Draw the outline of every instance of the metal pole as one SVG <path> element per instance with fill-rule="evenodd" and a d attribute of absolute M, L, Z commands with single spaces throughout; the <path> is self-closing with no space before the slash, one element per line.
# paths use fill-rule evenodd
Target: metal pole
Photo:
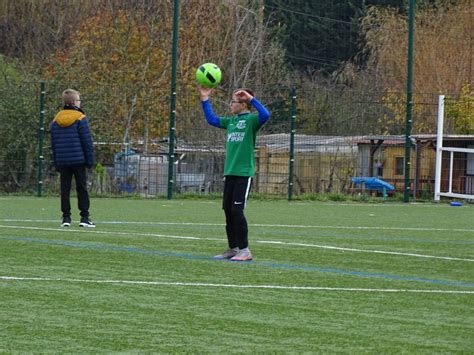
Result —
<path fill-rule="evenodd" d="M 407 72 L 407 88 L 406 111 L 405 147 L 405 179 L 404 202 L 409 202 L 410 196 L 410 164 L 411 142 L 412 119 L 413 103 L 413 59 L 414 25 L 414 12 L 415 0 L 410 0 L 409 11 L 409 22 L 408 45 Z"/>
<path fill-rule="evenodd" d="M 435 180 L 435 187 L 434 200 L 440 202 L 441 182 L 442 156 L 443 140 L 444 115 L 444 95 L 439 95 L 438 102 L 438 115 L 437 130 L 436 153 L 436 157 Z"/>
<path fill-rule="evenodd" d="M 292 199 L 293 191 L 294 169 L 294 149 L 295 131 L 296 109 L 296 91 L 294 87 L 292 87 L 291 92 L 290 126 L 290 136 L 289 159 L 289 166 L 288 189 L 288 200 L 291 201 Z"/>
<path fill-rule="evenodd" d="M 37 183 L 37 196 L 40 197 L 42 196 L 42 188 L 43 182 L 42 178 L 43 174 L 43 163 L 44 159 L 43 150 L 43 146 L 45 127 L 44 129 L 45 107 L 45 82 L 41 81 L 40 84 L 40 96 L 39 119 L 38 144 L 38 160 Z"/>
<path fill-rule="evenodd" d="M 452 186 L 453 172 L 454 156 L 454 152 L 452 151 L 450 151 L 450 160 L 449 177 L 449 182 L 448 193 L 452 194 Z"/>
<path fill-rule="evenodd" d="M 179 29 L 179 16 L 180 0 L 174 0 L 173 17 L 172 51 L 172 59 L 171 70 L 172 68 L 171 85 L 170 110 L 169 129 L 169 142 L 168 165 L 168 181 L 167 198 L 172 200 L 172 194 L 174 179 L 173 181 L 174 148 L 175 126 L 176 102 L 176 88 L 177 66 L 178 35 Z"/>

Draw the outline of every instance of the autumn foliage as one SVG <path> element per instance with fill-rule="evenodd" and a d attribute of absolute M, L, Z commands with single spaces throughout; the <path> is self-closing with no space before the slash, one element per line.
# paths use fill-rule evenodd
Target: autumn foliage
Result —
<path fill-rule="evenodd" d="M 474 133 L 474 96 L 471 88 L 474 81 L 472 47 L 472 22 L 474 9 L 470 0 L 461 0 L 454 5 L 435 7 L 421 7 L 416 11 L 414 45 L 414 76 L 413 87 L 415 104 L 424 102 L 427 94 L 444 94 L 450 99 L 447 114 L 456 120 L 454 133 Z M 366 44 L 365 51 L 368 57 L 367 68 L 376 80 L 377 85 L 384 89 L 386 93 L 382 99 L 393 115 L 385 115 L 379 119 L 385 133 L 394 133 L 390 127 L 402 127 L 405 119 L 405 99 L 407 64 L 408 21 L 407 17 L 390 8 L 371 7 L 363 21 Z M 422 133 L 433 132 L 435 126 L 432 113 L 427 114 L 415 108 L 413 126 L 414 132 Z"/>
<path fill-rule="evenodd" d="M 146 11 L 107 8 L 93 16 L 83 19 L 69 36 L 65 47 L 58 49 L 49 60 L 43 75 L 48 79 L 75 87 L 88 96 L 102 103 L 93 109 L 97 120 L 92 124 L 97 132 L 107 131 L 108 136 L 103 139 L 119 141 L 147 141 L 152 137 L 156 140 L 167 135 L 171 70 L 172 4 L 161 3 L 152 14 Z M 224 68 L 224 79 L 217 96 L 226 97 L 236 86 L 262 82 L 261 77 L 281 79 L 283 70 L 281 49 L 267 37 L 258 18 L 236 6 L 221 4 L 216 5 L 203 0 L 191 0 L 184 3 L 181 9 L 179 36 L 178 85 L 181 95 L 196 97 L 194 76 L 197 66 L 204 62 L 214 62 Z M 181 112 L 181 101 L 178 101 L 178 111 Z M 212 12 L 213 16 L 202 16 Z"/>

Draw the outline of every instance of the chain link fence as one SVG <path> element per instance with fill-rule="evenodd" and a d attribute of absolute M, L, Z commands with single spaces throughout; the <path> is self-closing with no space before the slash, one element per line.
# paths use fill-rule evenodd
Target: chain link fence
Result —
<path fill-rule="evenodd" d="M 95 145 L 96 165 L 89 175 L 90 191 L 99 195 L 131 194 L 146 197 L 167 196 L 188 193 L 206 194 L 222 191 L 222 179 L 225 150 L 225 131 L 207 125 L 201 109 L 198 96 L 194 88 L 178 88 L 176 116 L 173 142 L 169 142 L 169 93 L 159 93 L 160 88 L 146 87 L 134 92 L 127 89 L 93 84 L 77 87 L 72 83 L 7 82 L 0 90 L 0 114 L 2 118 L 0 129 L 0 193 L 58 194 L 59 177 L 53 166 L 50 144 L 50 123 L 61 106 L 60 94 L 67 87 L 77 88 L 82 94 L 82 107 L 89 117 Z M 405 169 L 405 95 L 397 93 L 364 93 L 338 88 L 307 89 L 302 86 L 273 86 L 256 95 L 271 111 L 270 121 L 260 130 L 256 148 L 256 174 L 252 190 L 258 194 L 289 197 L 318 194 L 361 194 L 361 186 L 354 185 L 352 177 L 377 177 L 393 185 L 398 192 L 403 192 Z M 414 96 L 412 134 L 410 138 L 410 189 L 415 197 L 432 198 L 434 179 L 438 94 L 419 94 Z M 461 147 L 474 147 L 474 112 L 472 100 L 462 101 L 448 97 L 445 134 L 445 143 Z M 474 161 L 469 153 L 458 153 L 455 158 L 455 189 L 463 192 L 471 188 L 470 176 L 474 174 Z M 215 112 L 220 115 L 228 114 L 230 93 L 217 89 L 211 100 Z"/>

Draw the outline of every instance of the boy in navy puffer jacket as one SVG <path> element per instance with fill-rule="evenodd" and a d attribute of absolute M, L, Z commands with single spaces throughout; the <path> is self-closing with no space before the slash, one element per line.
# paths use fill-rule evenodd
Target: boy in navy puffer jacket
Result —
<path fill-rule="evenodd" d="M 62 97 L 64 104 L 64 109 L 58 112 L 51 125 L 51 142 L 54 164 L 60 174 L 61 200 L 62 220 L 61 227 L 67 227 L 71 225 L 71 216 L 70 193 L 73 175 L 75 179 L 78 202 L 81 217 L 79 225 L 82 227 L 95 227 L 95 225 L 89 218 L 89 212 L 90 202 L 87 187 L 87 175 L 86 168 L 91 168 L 94 163 L 94 159 L 93 142 L 88 123 L 88 118 L 80 108 L 81 101 L 79 92 L 72 89 L 67 89 L 62 93 Z"/>

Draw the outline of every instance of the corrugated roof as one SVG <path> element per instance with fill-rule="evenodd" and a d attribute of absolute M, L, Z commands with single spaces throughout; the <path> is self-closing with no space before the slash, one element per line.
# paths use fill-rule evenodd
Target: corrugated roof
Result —
<path fill-rule="evenodd" d="M 294 148 L 296 152 L 303 152 L 307 151 L 316 152 L 334 152 L 335 150 L 348 153 L 356 149 L 356 142 L 355 137 L 307 135 L 296 134 L 294 137 Z M 273 152 L 282 152 L 289 151 L 290 143 L 290 134 L 281 133 L 281 134 L 262 135 L 257 137 L 257 147 L 265 146 L 267 150 Z"/>
<path fill-rule="evenodd" d="M 353 152 L 357 149 L 357 145 L 364 144 L 372 144 L 372 141 L 377 141 L 382 140 L 384 145 L 399 145 L 405 143 L 405 135 L 375 135 L 353 136 L 331 136 L 313 135 L 295 134 L 294 139 L 294 147 L 296 152 L 334 152 L 335 150 L 348 153 Z M 269 151 L 278 152 L 289 151 L 290 141 L 290 134 L 285 133 L 262 135 L 257 137 L 257 146 L 265 146 Z M 444 140 L 454 141 L 471 140 L 474 142 L 474 135 L 444 135 Z M 434 134 L 411 135 L 413 140 L 417 141 L 426 140 L 436 140 L 437 136 Z"/>

